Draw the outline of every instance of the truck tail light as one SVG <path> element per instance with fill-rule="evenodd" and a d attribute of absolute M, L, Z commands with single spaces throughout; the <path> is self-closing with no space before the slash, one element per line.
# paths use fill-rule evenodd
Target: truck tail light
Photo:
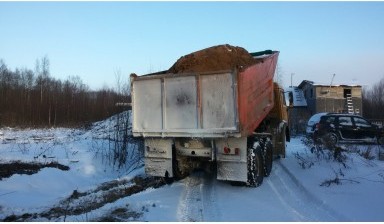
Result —
<path fill-rule="evenodd" d="M 225 146 L 223 149 L 224 153 L 224 154 L 239 155 L 240 149 L 238 148 L 231 149 L 231 148 Z"/>

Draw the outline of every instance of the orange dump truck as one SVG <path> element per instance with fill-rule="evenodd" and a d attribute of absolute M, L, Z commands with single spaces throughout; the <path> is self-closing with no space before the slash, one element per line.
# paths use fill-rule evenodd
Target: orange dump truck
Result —
<path fill-rule="evenodd" d="M 131 75 L 132 116 L 133 114 L 132 131 L 135 137 L 144 137 L 145 143 L 145 170 L 147 174 L 154 176 L 162 176 L 170 179 L 184 177 L 195 169 L 200 168 L 216 171 L 217 179 L 247 183 L 250 186 L 259 186 L 262 182 L 264 177 L 269 175 L 271 171 L 273 158 L 285 156 L 285 142 L 289 137 L 287 125 L 287 113 L 282 89 L 273 80 L 279 52 L 271 50 L 249 54 L 252 59 L 251 64 L 246 66 L 236 66 L 228 70 L 216 70 L 173 73 L 166 71 L 141 76 Z"/>

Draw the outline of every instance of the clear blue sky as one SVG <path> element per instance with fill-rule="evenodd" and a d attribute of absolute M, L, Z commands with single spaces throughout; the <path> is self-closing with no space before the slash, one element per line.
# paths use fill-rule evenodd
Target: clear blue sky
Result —
<path fill-rule="evenodd" d="M 0 2 L 0 57 L 11 69 L 27 67 L 34 70 L 36 59 L 49 56 L 51 76 L 63 80 L 70 76 L 78 75 L 91 89 L 97 89 L 107 85 L 112 88 L 115 83 L 115 72 L 120 71 L 122 75 L 128 77 L 130 73 L 143 74 L 167 69 L 181 56 L 213 45 L 228 44 L 243 47 L 251 52 L 268 49 L 280 51 L 279 64 L 285 87 L 290 85 L 291 73 L 293 73 L 293 84 L 297 85 L 305 79 L 327 84 L 331 82 L 332 74 L 336 74 L 334 83 L 350 84 L 354 82 L 369 86 L 384 78 L 384 2 Z"/>

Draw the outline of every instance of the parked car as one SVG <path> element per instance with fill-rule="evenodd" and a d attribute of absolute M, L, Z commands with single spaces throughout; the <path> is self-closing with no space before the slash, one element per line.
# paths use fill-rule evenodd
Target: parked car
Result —
<path fill-rule="evenodd" d="M 315 114 L 309 119 L 307 124 L 306 131 L 307 136 L 312 137 L 313 137 L 313 133 L 315 132 L 316 128 L 316 126 L 319 122 L 321 117 L 328 114 L 327 112 L 322 112 L 324 113 L 319 113 Z"/>
<path fill-rule="evenodd" d="M 376 141 L 380 144 L 384 144 L 384 129 L 379 127 L 360 116 L 351 114 L 345 114 L 329 113 L 320 117 L 320 121 L 316 127 L 314 134 L 314 138 L 328 141 L 328 143 L 335 144 L 340 141 L 344 141 L 346 142 L 350 141 L 357 142 L 374 142 Z"/>

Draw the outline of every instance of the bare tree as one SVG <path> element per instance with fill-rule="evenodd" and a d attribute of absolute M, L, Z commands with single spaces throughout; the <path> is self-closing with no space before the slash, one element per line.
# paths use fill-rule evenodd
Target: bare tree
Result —
<path fill-rule="evenodd" d="M 363 108 L 364 116 L 368 118 L 375 119 L 384 119 L 384 112 L 383 114 L 384 108 L 384 77 L 370 89 L 363 89 Z"/>
<path fill-rule="evenodd" d="M 128 165 L 129 170 L 135 169 L 142 164 L 143 152 L 143 142 L 138 139 L 134 139 L 132 135 L 130 118 L 131 114 L 127 109 L 127 107 L 123 107 L 126 111 L 115 116 L 115 126 L 114 135 L 112 139 L 113 144 L 108 144 L 113 147 L 110 151 L 113 152 L 114 164 L 121 168 Z M 116 86 L 116 90 L 119 96 L 118 101 L 119 103 L 127 102 L 129 99 L 128 75 L 126 80 L 123 78 L 120 70 L 115 70 Z"/>

